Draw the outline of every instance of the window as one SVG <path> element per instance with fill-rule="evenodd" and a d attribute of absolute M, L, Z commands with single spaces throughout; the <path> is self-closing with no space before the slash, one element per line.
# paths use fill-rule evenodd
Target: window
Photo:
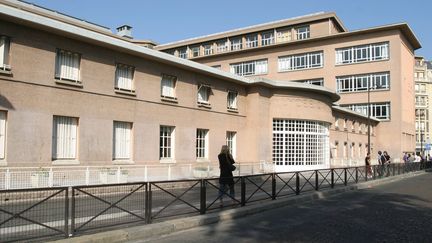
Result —
<path fill-rule="evenodd" d="M 11 68 L 9 64 L 9 57 L 10 45 L 10 41 L 8 37 L 4 36 L 0 36 L 0 70 L 9 71 L 11 70 Z"/>
<path fill-rule="evenodd" d="M 323 53 L 324 52 L 320 51 L 318 52 L 306 53 L 280 57 L 279 56 L 278 61 L 279 71 L 289 71 L 314 68 L 322 67 L 323 65 Z"/>
<path fill-rule="evenodd" d="M 132 131 L 132 123 L 128 122 L 124 122 L 114 121 L 113 130 L 113 160 L 129 160 L 131 159 Z"/>
<path fill-rule="evenodd" d="M 279 119 L 273 119 L 273 161 L 277 167 L 278 165 L 295 166 L 307 166 L 324 165 L 329 164 L 330 153 L 329 142 L 329 134 L 328 125 L 324 123 L 314 121 Z"/>
<path fill-rule="evenodd" d="M 236 132 L 231 131 L 227 131 L 226 134 L 226 144 L 228 147 L 234 159 L 236 159 Z"/>
<path fill-rule="evenodd" d="M 388 102 L 386 103 L 372 103 L 370 104 L 371 108 L 371 116 L 381 120 L 390 120 L 390 103 Z M 363 114 L 367 116 L 368 114 L 368 105 L 366 104 L 353 104 L 349 105 L 341 105 L 342 107 L 346 107 L 352 110 Z"/>
<path fill-rule="evenodd" d="M 228 46 L 227 41 L 223 40 L 225 41 L 219 41 L 216 43 L 217 47 L 217 51 L 218 53 L 222 53 L 228 51 Z"/>
<path fill-rule="evenodd" d="M 275 41 L 274 36 L 274 32 L 266 32 L 268 33 L 263 33 L 262 36 L 262 42 L 261 40 L 262 46 L 264 46 L 270 45 L 274 44 Z"/>
<path fill-rule="evenodd" d="M 57 51 L 56 60 L 56 73 L 55 77 L 58 79 L 63 80 L 74 81 L 72 82 L 80 83 L 80 54 L 58 49 Z"/>
<path fill-rule="evenodd" d="M 200 84 L 198 89 L 197 100 L 198 104 L 210 105 L 209 100 L 209 98 L 211 90 L 211 86 L 204 84 Z"/>
<path fill-rule="evenodd" d="M 346 64 L 364 62 L 370 61 L 385 60 L 389 58 L 389 43 L 387 42 L 385 43 L 379 43 L 364 45 L 355 46 L 351 47 L 336 49 L 336 64 Z"/>
<path fill-rule="evenodd" d="M 258 36 L 256 35 L 249 35 L 251 36 L 246 36 L 246 48 L 250 48 L 257 47 L 258 45 Z"/>
<path fill-rule="evenodd" d="M 0 160 L 4 159 L 5 157 L 6 138 L 6 112 L 4 111 L 0 111 Z"/>
<path fill-rule="evenodd" d="M 299 80 L 294 80 L 291 82 L 296 82 L 310 84 L 319 86 L 323 86 L 324 80 L 323 78 L 317 78 L 319 79 L 315 79 Z"/>
<path fill-rule="evenodd" d="M 228 91 L 227 100 L 227 108 L 230 110 L 237 110 L 237 97 L 238 93 L 234 91 Z"/>
<path fill-rule="evenodd" d="M 196 57 L 200 56 L 200 47 L 193 47 L 189 50 L 191 50 L 192 57 Z"/>
<path fill-rule="evenodd" d="M 118 64 L 116 65 L 115 84 L 115 89 L 118 90 L 125 91 L 134 92 L 133 80 L 134 76 L 134 67 L 123 64 Z"/>
<path fill-rule="evenodd" d="M 286 42 L 291 40 L 291 29 L 288 29 L 284 30 L 278 30 L 277 33 L 277 42 L 279 43 Z"/>
<path fill-rule="evenodd" d="M 390 75 L 387 71 L 386 73 L 380 73 L 362 74 L 358 75 L 342 76 L 336 77 L 336 81 L 337 85 L 336 91 L 339 93 L 345 93 L 363 91 L 367 91 L 370 84 L 370 90 L 388 90 L 390 87 Z"/>
<path fill-rule="evenodd" d="M 297 40 L 306 39 L 310 38 L 310 27 L 308 26 L 305 26 L 297 28 L 296 29 Z"/>
<path fill-rule="evenodd" d="M 161 97 L 175 99 L 176 97 L 175 90 L 176 82 L 177 78 L 174 76 L 162 74 L 161 87 Z"/>
<path fill-rule="evenodd" d="M 208 149 L 209 151 L 208 144 L 208 134 L 209 130 L 205 129 L 197 129 L 196 138 L 196 155 L 197 159 L 208 159 Z"/>
<path fill-rule="evenodd" d="M 242 48 L 242 38 L 235 38 L 231 39 L 231 50 L 241 50 Z"/>
<path fill-rule="evenodd" d="M 230 64 L 230 72 L 241 76 L 255 75 L 267 73 L 268 69 L 268 63 L 267 59 L 263 60 L 260 60 L 244 62 L 232 64 Z"/>
<path fill-rule="evenodd" d="M 210 44 L 206 45 L 204 45 L 204 55 L 212 55 L 213 53 L 213 46 Z"/>
<path fill-rule="evenodd" d="M 160 152 L 159 154 L 160 160 L 172 160 L 174 157 L 174 130 L 175 128 L 171 126 L 160 126 Z"/>
<path fill-rule="evenodd" d="M 335 120 L 335 124 L 334 122 L 335 129 L 339 129 L 339 118 L 336 117 Z"/>
<path fill-rule="evenodd" d="M 180 58 L 187 59 L 188 57 L 187 48 L 183 48 L 178 50 L 178 54 Z"/>
<path fill-rule="evenodd" d="M 53 123 L 53 129 L 52 156 L 54 160 L 69 159 L 76 159 L 77 143 L 77 130 L 78 120 L 77 118 L 60 116 L 54 116 Z"/>

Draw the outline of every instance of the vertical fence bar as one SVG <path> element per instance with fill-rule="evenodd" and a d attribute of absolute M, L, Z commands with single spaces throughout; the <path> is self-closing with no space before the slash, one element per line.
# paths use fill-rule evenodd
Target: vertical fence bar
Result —
<path fill-rule="evenodd" d="M 241 206 L 245 206 L 246 200 L 246 188 L 245 177 L 241 177 Z"/>
<path fill-rule="evenodd" d="M 373 167 L 373 180 L 377 179 L 376 178 L 376 170 L 377 166 L 375 164 Z"/>
<path fill-rule="evenodd" d="M 319 189 L 319 184 L 318 180 L 319 178 L 318 174 L 318 170 L 315 170 L 315 190 L 318 191 Z"/>
<path fill-rule="evenodd" d="M 206 212 L 206 181 L 203 179 L 201 179 L 200 192 L 200 214 L 205 214 Z"/>
<path fill-rule="evenodd" d="M 148 188 L 147 194 L 148 200 L 147 198 L 148 202 L 147 215 L 148 215 L 147 218 L 147 222 L 149 225 L 152 221 L 152 190 L 151 183 L 149 182 L 147 182 Z"/>
<path fill-rule="evenodd" d="M 276 198 L 276 176 L 273 172 L 272 177 L 272 200 L 275 200 Z"/>
<path fill-rule="evenodd" d="M 395 176 L 395 167 L 396 165 L 395 164 L 391 164 L 392 168 L 392 176 Z"/>
<path fill-rule="evenodd" d="M 371 164 L 369 168 L 368 167 L 366 164 L 365 169 L 365 173 L 364 178 L 365 176 L 365 181 L 368 181 L 368 176 L 369 170 L 368 169 L 371 168 L 372 170 L 372 168 Z"/>
<path fill-rule="evenodd" d="M 148 215 L 149 202 L 148 191 L 149 187 L 148 184 L 150 183 L 146 182 L 144 183 L 145 185 L 145 191 L 144 206 L 145 204 L 144 213 L 145 223 L 148 223 L 149 213 Z"/>
<path fill-rule="evenodd" d="M 355 167 L 355 181 L 357 185 L 358 182 L 358 167 Z"/>
<path fill-rule="evenodd" d="M 334 188 L 334 169 L 331 169 L 331 188 Z"/>
<path fill-rule="evenodd" d="M 71 209 L 71 229 L 70 234 L 72 237 L 75 233 L 75 206 L 76 208 L 75 199 L 75 188 L 73 187 L 71 187 L 72 196 Z"/>
<path fill-rule="evenodd" d="M 65 218 L 64 227 L 65 237 L 67 238 L 69 235 L 69 231 L 68 233 L 69 227 L 68 223 L 69 221 L 69 192 L 69 188 L 66 188 L 65 191 Z"/>
<path fill-rule="evenodd" d="M 299 195 L 300 193 L 300 181 L 299 172 L 296 172 L 296 195 Z"/>
<path fill-rule="evenodd" d="M 344 185 L 347 186 L 347 168 L 344 168 Z"/>
<path fill-rule="evenodd" d="M 48 178 L 48 187 L 53 187 L 53 170 L 51 166 L 48 173 L 49 177 Z"/>

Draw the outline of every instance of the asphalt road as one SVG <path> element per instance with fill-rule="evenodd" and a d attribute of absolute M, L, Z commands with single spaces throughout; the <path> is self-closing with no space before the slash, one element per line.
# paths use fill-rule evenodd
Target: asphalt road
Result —
<path fill-rule="evenodd" d="M 422 175 L 358 191 L 340 194 L 332 197 L 300 205 L 289 206 L 234 220 L 224 221 L 218 224 L 208 225 L 172 234 L 153 241 L 158 243 L 169 242 L 275 242 L 394 242 L 432 242 L 432 172 Z"/>

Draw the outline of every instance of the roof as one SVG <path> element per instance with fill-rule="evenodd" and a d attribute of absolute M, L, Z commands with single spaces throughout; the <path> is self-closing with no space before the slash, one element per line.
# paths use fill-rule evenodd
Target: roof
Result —
<path fill-rule="evenodd" d="M 267 80 L 256 81 L 230 73 L 226 72 L 192 61 L 176 57 L 172 55 L 140 46 L 118 36 L 104 33 L 80 26 L 58 18 L 52 18 L 46 14 L 41 15 L 38 11 L 33 11 L 33 9 L 24 8 L 14 5 L 4 4 L 4 0 L 0 0 L 0 19 L 4 18 L 8 21 L 17 22 L 23 25 L 28 25 L 69 37 L 77 40 L 91 43 L 140 57 L 172 65 L 184 69 L 193 71 L 244 85 L 257 85 L 257 84 L 285 89 L 299 89 L 308 90 L 312 92 L 317 92 L 329 96 L 335 103 L 340 97 L 332 91 L 324 88 L 320 89 L 310 86 L 299 86 L 299 84 L 293 84 L 289 82 L 282 82 Z"/>
<path fill-rule="evenodd" d="M 163 44 L 157 46 L 156 49 L 163 50 L 180 46 L 186 45 L 190 45 L 218 39 L 236 36 L 253 32 L 261 31 L 273 28 L 286 27 L 284 26 L 302 24 L 315 21 L 329 18 L 334 19 L 334 21 L 341 31 L 345 32 L 348 31 L 345 27 L 341 21 L 334 12 L 318 12 L 315 13 L 284 19 L 246 27 L 230 30 L 216 33 L 187 39 L 177 41 Z"/>
<path fill-rule="evenodd" d="M 332 110 L 336 110 L 336 111 L 352 115 L 359 117 L 361 117 L 365 119 L 368 119 L 368 116 L 367 116 L 362 113 L 357 112 L 347 108 L 341 107 L 339 105 L 335 105 L 331 107 L 334 109 Z M 380 120 L 376 118 L 371 116 L 371 118 L 370 116 L 371 121 L 380 122 Z"/>

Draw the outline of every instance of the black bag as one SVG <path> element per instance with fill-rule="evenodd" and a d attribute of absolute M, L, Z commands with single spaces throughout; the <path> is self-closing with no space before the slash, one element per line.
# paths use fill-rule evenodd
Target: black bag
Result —
<path fill-rule="evenodd" d="M 231 171 L 235 171 L 236 169 L 236 165 L 235 167 L 232 163 L 230 167 L 231 169 Z"/>
<path fill-rule="evenodd" d="M 231 171 L 235 171 L 236 170 L 236 166 L 235 166 L 232 164 L 230 159 L 228 155 L 226 155 L 226 162 L 228 163 L 229 167 L 231 170 Z"/>

